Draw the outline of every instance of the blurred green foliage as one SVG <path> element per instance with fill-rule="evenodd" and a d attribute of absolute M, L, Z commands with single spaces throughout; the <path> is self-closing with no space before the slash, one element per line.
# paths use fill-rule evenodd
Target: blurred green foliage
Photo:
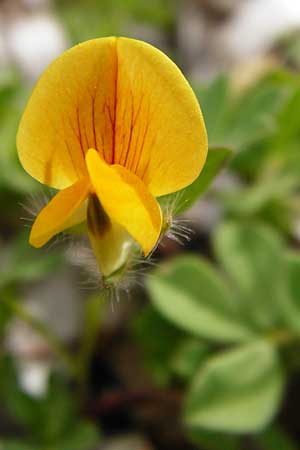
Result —
<path fill-rule="evenodd" d="M 200 428 L 237 433 L 254 432 L 264 429 L 278 411 L 288 373 L 279 350 L 284 350 L 299 339 L 300 321 L 300 272 L 299 255 L 290 251 L 276 232 L 261 224 L 232 222 L 220 225 L 214 237 L 214 246 L 219 265 L 217 269 L 199 256 L 181 256 L 160 266 L 148 281 L 147 285 L 153 304 L 164 317 L 194 338 L 183 344 L 184 351 L 180 350 L 182 360 L 178 362 L 178 350 L 176 367 L 188 382 L 184 419 L 189 428 Z M 224 346 L 216 347 L 216 342 Z"/>
<path fill-rule="evenodd" d="M 258 217 L 292 235 L 300 230 L 295 230 L 295 218 L 299 217 L 300 207 L 299 197 L 300 183 L 299 173 L 300 159 L 299 145 L 300 121 L 299 116 L 300 92 L 299 76 L 282 69 L 275 69 L 238 94 L 234 94 L 229 78 L 224 75 L 218 78 L 207 87 L 198 87 L 197 92 L 206 121 L 210 145 L 215 146 L 224 145 L 234 149 L 235 155 L 229 167 L 234 175 L 238 178 L 233 190 L 228 189 L 220 193 L 221 201 L 230 216 L 242 218 L 253 217 Z"/>
<path fill-rule="evenodd" d="M 142 2 L 138 0 L 80 0 L 75 2 L 68 0 L 56 0 L 56 7 L 68 31 L 73 43 L 76 43 L 93 38 L 96 36 L 129 35 L 134 25 L 145 26 L 150 26 L 155 29 L 168 31 L 173 28 L 175 19 L 175 4 L 170 0 L 153 0 L 150 2 Z"/>
<path fill-rule="evenodd" d="M 13 449 L 18 450 L 84 450 L 93 449 L 100 439 L 99 433 L 96 427 L 92 424 L 79 418 L 79 406 L 76 401 L 65 381 L 56 377 L 51 378 L 49 382 L 48 390 L 43 397 L 37 399 L 27 394 L 20 388 L 15 368 L 12 361 L 7 358 L 2 358 L 0 366 L 0 374 L 1 380 L 0 395 L 1 405 L 6 408 L 11 417 L 15 420 L 19 430 L 20 437 L 12 439 L 0 440 L 0 449 L 7 450 Z"/>
<path fill-rule="evenodd" d="M 27 89 L 23 86 L 19 77 L 15 70 L 11 69 L 0 71 L 0 162 L 1 166 L 0 183 L 1 195 L 8 190 L 19 192 L 28 193 L 32 191 L 34 184 L 33 180 L 26 174 L 19 164 L 17 158 L 15 141 L 17 129 L 22 110 L 25 104 L 25 100 L 28 93 Z"/>

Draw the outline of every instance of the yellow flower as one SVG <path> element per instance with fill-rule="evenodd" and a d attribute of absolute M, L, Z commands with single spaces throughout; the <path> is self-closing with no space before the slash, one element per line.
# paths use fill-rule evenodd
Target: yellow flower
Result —
<path fill-rule="evenodd" d="M 25 110 L 18 130 L 17 143 L 19 158 L 25 170 L 39 182 L 60 190 L 38 215 L 31 229 L 30 242 L 34 247 L 41 247 L 60 231 L 87 220 L 89 236 L 103 273 L 108 274 L 118 267 L 127 251 L 130 236 L 139 244 L 145 255 L 149 254 L 158 241 L 162 226 L 162 213 L 156 197 L 174 192 L 187 186 L 199 175 L 207 156 L 207 136 L 200 108 L 193 91 L 176 65 L 160 51 L 146 43 L 128 38 L 109 37 L 87 41 L 68 50 L 50 65 L 39 80 Z"/>

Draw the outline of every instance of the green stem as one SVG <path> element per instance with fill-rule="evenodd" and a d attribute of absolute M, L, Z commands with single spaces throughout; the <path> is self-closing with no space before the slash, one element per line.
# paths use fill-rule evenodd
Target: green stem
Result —
<path fill-rule="evenodd" d="M 102 290 L 99 295 L 93 296 L 86 300 L 83 334 L 78 356 L 78 378 L 83 393 L 86 387 L 89 365 L 90 360 L 96 345 L 97 338 L 101 324 L 103 307 L 107 294 L 105 290 Z"/>
<path fill-rule="evenodd" d="M 40 336 L 46 341 L 49 347 L 60 359 L 64 365 L 65 365 L 72 376 L 77 376 L 77 368 L 75 363 L 72 357 L 66 350 L 55 334 L 41 321 L 28 312 L 20 303 L 6 297 L 1 300 L 3 304 L 4 303 L 8 310 L 21 320 L 26 323 Z"/>

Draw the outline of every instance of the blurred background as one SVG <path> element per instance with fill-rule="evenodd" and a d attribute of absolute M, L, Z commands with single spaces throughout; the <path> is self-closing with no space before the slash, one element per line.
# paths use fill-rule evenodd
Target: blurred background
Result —
<path fill-rule="evenodd" d="M 0 450 L 295 450 L 300 448 L 300 119 L 300 2 L 293 0 L 102 0 L 0 0 L 0 437 Z M 153 256 L 153 266 L 140 269 L 135 283 L 129 281 L 107 301 L 103 301 L 89 252 L 79 236 L 58 239 L 45 249 L 35 250 L 28 245 L 29 228 L 36 214 L 53 194 L 28 176 L 18 162 L 15 141 L 19 119 L 33 85 L 47 65 L 65 49 L 84 40 L 110 35 L 122 35 L 145 40 L 160 48 L 177 63 L 191 83 L 200 102 L 206 123 L 211 149 L 227 149 L 231 156 L 208 188 L 181 217 L 176 239 L 165 238 Z M 185 226 L 192 229 L 187 238 Z"/>

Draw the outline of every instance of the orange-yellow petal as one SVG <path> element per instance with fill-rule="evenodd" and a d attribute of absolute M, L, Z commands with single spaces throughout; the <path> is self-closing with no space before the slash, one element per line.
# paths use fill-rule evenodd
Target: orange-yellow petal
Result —
<path fill-rule="evenodd" d="M 70 227 L 80 223 L 86 219 L 86 207 L 83 205 L 88 195 L 90 186 L 87 177 L 78 181 L 71 186 L 57 193 L 45 207 L 41 211 L 38 215 L 32 227 L 30 237 L 30 243 L 35 247 L 40 247 L 47 243 L 53 236 Z"/>
<path fill-rule="evenodd" d="M 155 198 L 150 194 L 145 186 L 138 177 L 121 166 L 115 165 L 110 166 L 102 160 L 96 150 L 90 149 L 87 154 L 86 158 L 87 166 L 91 182 L 103 208 L 111 220 L 123 226 L 127 231 L 141 246 L 145 255 L 149 254 L 157 242 L 160 234 L 162 223 L 162 217 L 160 207 Z"/>
<path fill-rule="evenodd" d="M 25 170 L 38 181 L 55 188 L 62 189 L 72 184 L 81 177 L 86 175 L 85 154 L 90 147 L 96 147 L 102 154 L 106 152 L 109 160 L 112 146 L 115 96 L 116 62 L 116 49 L 115 45 L 116 37 L 92 40 L 78 45 L 65 52 L 48 67 L 37 83 L 22 117 L 17 136 L 17 143 L 19 158 Z"/>
<path fill-rule="evenodd" d="M 89 148 L 96 148 L 103 159 L 110 164 L 119 164 L 136 174 L 155 196 L 166 194 L 178 190 L 191 183 L 198 175 L 205 161 L 207 150 L 207 137 L 201 111 L 193 91 L 176 65 L 164 54 L 149 44 L 132 39 L 111 37 L 92 40 L 71 48 L 50 65 L 37 84 L 22 117 L 17 139 L 18 152 L 22 165 L 33 177 L 45 184 L 61 189 L 67 187 L 86 174 L 85 155 Z"/>
<path fill-rule="evenodd" d="M 207 153 L 207 135 L 199 104 L 190 86 L 177 66 L 164 53 L 144 42 L 121 37 L 116 41 L 118 62 L 117 83 L 117 107 L 114 163 L 123 165 L 141 178 L 154 196 L 164 195 L 180 189 L 190 184 L 199 174 L 204 164 Z"/>

